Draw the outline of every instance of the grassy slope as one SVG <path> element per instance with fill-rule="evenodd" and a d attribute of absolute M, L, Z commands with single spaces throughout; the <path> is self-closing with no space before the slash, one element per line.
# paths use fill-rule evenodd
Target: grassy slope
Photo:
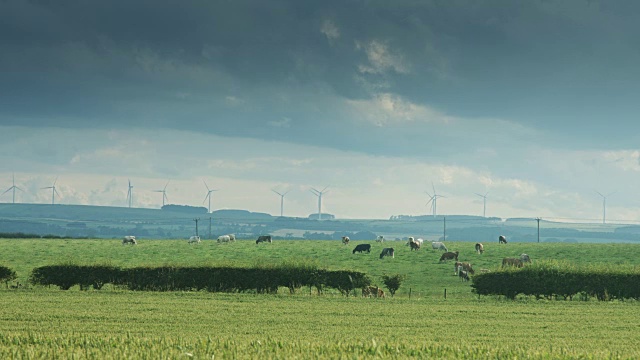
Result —
<path fill-rule="evenodd" d="M 620 302 L 507 301 L 489 297 L 478 298 L 471 293 L 469 286 L 453 276 L 453 265 L 438 263 L 440 253 L 426 248 L 412 252 L 401 243 L 372 244 L 372 254 L 351 254 L 354 244 L 345 247 L 336 241 L 282 241 L 258 245 L 251 241 L 220 245 L 209 241 L 192 247 L 184 241 L 142 241 L 138 246 L 123 246 L 115 240 L 0 240 L 0 264 L 14 268 L 23 282 L 35 266 L 71 261 L 86 263 L 108 263 L 121 266 L 176 264 L 225 264 L 250 265 L 263 262 L 310 261 L 331 269 L 350 268 L 367 272 L 377 283 L 383 273 L 402 273 L 410 276 L 397 298 L 382 300 L 342 297 L 335 294 L 309 296 L 305 291 L 293 297 L 283 292 L 279 295 L 132 292 L 115 290 L 88 291 L 47 289 L 0 290 L 3 302 L 0 312 L 0 358 L 69 358 L 71 353 L 80 358 L 179 358 L 191 353 L 197 358 L 310 358 L 399 357 L 474 358 L 574 358 L 582 356 L 640 358 L 636 344 L 640 313 L 636 301 Z M 470 261 L 478 268 L 497 268 L 503 256 L 516 256 L 525 251 L 535 260 L 553 258 L 570 259 L 578 263 L 635 264 L 640 252 L 640 246 L 621 244 L 485 244 L 486 254 L 478 255 L 473 252 L 473 243 L 447 243 L 449 249 L 461 251 L 461 260 Z M 380 260 L 377 255 L 383 246 L 395 246 L 397 258 Z M 444 287 L 449 291 L 447 301 L 442 296 Z M 409 286 L 413 291 L 412 299 L 406 298 Z"/>

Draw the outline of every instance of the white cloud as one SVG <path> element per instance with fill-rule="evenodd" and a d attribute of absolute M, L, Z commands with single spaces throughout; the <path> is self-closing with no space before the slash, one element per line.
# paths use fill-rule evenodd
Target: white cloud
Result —
<path fill-rule="evenodd" d="M 354 115 L 381 127 L 389 125 L 396 125 L 404 123 L 429 122 L 447 123 L 453 120 L 453 118 L 425 106 L 416 104 L 409 101 L 405 100 L 400 96 L 388 93 L 383 93 L 377 95 L 370 99 L 366 100 L 346 100 L 348 107 L 350 107 Z"/>
<path fill-rule="evenodd" d="M 291 125 L 291 119 L 289 118 L 284 117 L 278 120 L 268 121 L 268 124 L 271 126 L 278 128 L 289 128 Z"/>
<path fill-rule="evenodd" d="M 340 32 L 339 30 L 333 21 L 329 20 L 325 20 L 322 24 L 320 31 L 322 33 L 326 36 L 330 44 L 331 44 L 340 37 Z"/>
<path fill-rule="evenodd" d="M 364 51 L 367 56 L 368 64 L 360 65 L 358 68 L 361 73 L 381 74 L 390 71 L 402 74 L 410 73 L 410 66 L 401 53 L 397 49 L 391 50 L 388 42 L 377 40 L 373 40 L 368 42 L 362 42 L 356 41 L 356 49 Z"/>

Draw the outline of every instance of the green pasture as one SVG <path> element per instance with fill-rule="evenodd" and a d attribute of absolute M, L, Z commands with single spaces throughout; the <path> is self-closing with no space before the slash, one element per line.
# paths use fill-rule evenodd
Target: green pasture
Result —
<path fill-rule="evenodd" d="M 376 358 L 547 359 L 552 358 L 575 359 L 639 359 L 640 305 L 635 301 L 552 301 L 521 297 L 514 301 L 472 294 L 470 284 L 453 276 L 453 263 L 439 263 L 441 252 L 432 250 L 428 244 L 418 251 L 412 251 L 401 242 L 372 243 L 371 254 L 351 254 L 358 241 L 345 246 L 338 241 L 280 241 L 257 245 L 250 239 L 228 244 L 205 241 L 198 245 L 190 245 L 184 240 L 141 240 L 137 246 L 124 246 L 118 240 L 0 240 L 0 264 L 16 270 L 19 283 L 25 284 L 31 269 L 39 266 L 71 262 L 81 264 L 110 264 L 122 267 L 148 265 L 221 265 L 248 266 L 289 262 L 310 262 L 327 269 L 350 269 L 367 273 L 380 287 L 382 274 L 405 274 L 408 278 L 394 298 L 378 299 L 341 296 L 337 291 L 319 295 L 304 288 L 292 296 L 284 288 L 277 295 L 227 294 L 200 292 L 136 292 L 107 287 L 101 290 L 80 291 L 77 287 L 64 291 L 54 288 L 27 286 L 16 289 L 0 287 L 0 358 L 19 359 L 125 359 L 240 359 Z M 529 254 L 533 261 L 552 259 L 571 261 L 577 264 L 638 264 L 640 246 L 631 244 L 485 243 L 485 254 L 474 253 L 474 242 L 447 242 L 448 249 L 460 251 L 460 260 L 471 262 L 476 270 L 498 268 L 503 257 Z M 382 247 L 395 247 L 396 257 L 379 260 Z"/>

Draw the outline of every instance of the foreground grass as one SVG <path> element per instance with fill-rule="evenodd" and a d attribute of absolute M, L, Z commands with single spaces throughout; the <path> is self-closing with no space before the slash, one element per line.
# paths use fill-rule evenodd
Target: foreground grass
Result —
<path fill-rule="evenodd" d="M 450 300 L 368 299 L 333 296 L 222 294 L 196 293 L 160 293 L 117 291 L 62 291 L 42 289 L 34 290 L 0 291 L 3 302 L 0 312 L 0 357 L 17 359 L 56 358 L 147 358 L 151 359 L 168 358 L 283 358 L 461 358 L 465 359 L 514 358 L 546 359 L 551 358 L 640 358 L 637 342 L 640 325 L 640 305 L 636 302 L 578 302 L 502 301 L 491 298 L 476 300 Z"/>

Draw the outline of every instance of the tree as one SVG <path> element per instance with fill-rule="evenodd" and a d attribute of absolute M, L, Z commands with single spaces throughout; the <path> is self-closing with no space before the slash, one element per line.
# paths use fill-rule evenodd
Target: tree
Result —
<path fill-rule="evenodd" d="M 404 280 L 406 280 L 406 275 L 396 274 L 394 275 L 384 275 L 382 276 L 383 282 L 393 297 L 395 293 L 399 288 Z"/>

